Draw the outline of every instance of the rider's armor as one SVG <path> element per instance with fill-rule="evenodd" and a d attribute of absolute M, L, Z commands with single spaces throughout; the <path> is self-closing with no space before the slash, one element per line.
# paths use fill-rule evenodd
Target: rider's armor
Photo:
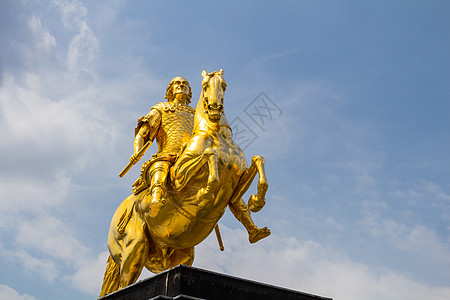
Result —
<path fill-rule="evenodd" d="M 133 192 L 136 194 L 143 190 L 151 185 L 152 169 L 158 167 L 163 161 L 167 164 L 173 164 L 184 143 L 187 143 L 192 135 L 194 121 L 195 109 L 189 106 L 178 104 L 171 102 L 163 102 L 155 105 L 146 116 L 139 118 L 135 133 L 137 134 L 144 123 L 148 123 L 150 127 L 149 134 L 143 138 L 145 144 L 147 141 L 156 139 L 158 146 L 158 152 L 148 161 L 142 165 L 140 178 L 133 184 Z M 164 185 L 164 183 L 157 182 L 158 185 Z"/>
<path fill-rule="evenodd" d="M 157 157 L 168 155 L 176 155 L 179 151 L 184 143 L 188 142 L 188 141 L 192 135 L 194 120 L 195 109 L 189 106 L 177 104 L 169 102 L 165 102 L 155 105 L 152 109 L 158 110 L 161 116 L 161 121 L 155 137 L 157 141 L 158 147 Z"/>

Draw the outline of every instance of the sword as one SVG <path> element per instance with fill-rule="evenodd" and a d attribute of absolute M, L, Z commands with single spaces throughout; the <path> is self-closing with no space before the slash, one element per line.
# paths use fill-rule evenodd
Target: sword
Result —
<path fill-rule="evenodd" d="M 121 171 L 119 175 L 121 178 L 130 170 L 133 165 L 137 163 L 144 154 L 146 150 L 150 147 L 151 143 L 151 141 L 147 141 L 147 143 L 141 148 L 137 154 L 138 159 L 132 162 L 132 161 L 129 162 L 125 168 Z"/>

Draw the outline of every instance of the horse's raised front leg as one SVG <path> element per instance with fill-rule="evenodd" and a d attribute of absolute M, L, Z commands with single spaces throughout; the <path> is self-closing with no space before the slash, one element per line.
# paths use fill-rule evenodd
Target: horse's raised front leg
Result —
<path fill-rule="evenodd" d="M 210 138 L 202 136 L 195 136 L 192 143 L 185 147 L 182 153 L 170 170 L 170 175 L 173 186 L 176 191 L 183 189 L 190 180 L 195 177 L 198 177 L 198 173 L 205 164 L 208 163 L 208 167 L 209 173 L 208 178 L 208 182 L 212 183 L 218 180 L 217 159 L 217 152 L 211 148 L 212 142 Z"/>
<path fill-rule="evenodd" d="M 250 211 L 245 203 L 242 198 L 235 202 L 229 202 L 229 207 L 231 211 L 238 221 L 241 222 L 246 229 L 248 233 L 250 243 L 255 243 L 260 240 L 270 235 L 271 231 L 266 227 L 262 228 L 258 228 L 254 223 L 251 217 Z"/>
<path fill-rule="evenodd" d="M 262 156 L 257 155 L 253 157 L 251 165 L 242 175 L 230 201 L 233 203 L 237 201 L 243 196 L 250 186 L 253 180 L 257 173 L 259 174 L 259 178 L 257 188 L 257 194 L 251 195 L 248 204 L 248 208 L 253 212 L 257 212 L 261 210 L 265 204 L 265 198 L 266 192 L 268 188 L 268 183 L 264 167 L 265 161 Z"/>
<path fill-rule="evenodd" d="M 200 200 L 201 199 L 208 198 L 213 195 L 214 192 L 217 186 L 219 181 L 218 174 L 218 167 L 217 162 L 218 156 L 217 152 L 213 149 L 211 148 L 207 148 L 202 155 L 203 156 L 207 158 L 208 168 L 209 173 L 208 178 L 207 185 L 205 188 L 201 188 L 197 194 Z"/>
<path fill-rule="evenodd" d="M 268 183 L 264 166 L 265 162 L 264 158 L 261 156 L 254 156 L 252 159 L 252 165 L 255 165 L 259 175 L 259 178 L 257 188 L 257 194 L 251 195 L 248 204 L 249 210 L 253 212 L 257 212 L 261 210 L 264 206 L 266 201 L 265 198 L 266 192 L 268 188 Z"/>

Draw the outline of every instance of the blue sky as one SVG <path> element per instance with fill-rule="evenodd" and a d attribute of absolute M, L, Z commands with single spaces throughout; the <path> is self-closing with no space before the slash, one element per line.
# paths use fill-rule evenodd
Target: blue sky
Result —
<path fill-rule="evenodd" d="M 107 257 L 107 233 L 113 212 L 127 195 L 140 169 L 136 167 L 121 180 L 118 175 L 130 157 L 136 118 L 146 114 L 152 105 L 164 100 L 165 87 L 174 76 L 184 76 L 191 82 L 194 102 L 200 94 L 201 72 L 223 69 L 228 86 L 225 99 L 226 115 L 255 139 L 244 149 L 248 161 L 254 155 L 264 155 L 270 184 L 266 208 L 253 216 L 257 225 L 271 228 L 272 236 L 251 246 L 242 227 L 228 211 L 220 222 L 226 252 L 219 252 L 214 235 L 197 247 L 194 266 L 338 299 L 450 299 L 450 84 L 450 3 L 446 1 L 230 1 L 226 2 L 98 1 L 4 1 L 0 5 L 0 299 L 93 299 L 98 295 Z M 260 104 L 263 97 L 279 109 L 259 127 L 248 113 Z M 146 157 L 157 150 L 153 145 Z M 152 276 L 147 270 L 141 278 Z"/>

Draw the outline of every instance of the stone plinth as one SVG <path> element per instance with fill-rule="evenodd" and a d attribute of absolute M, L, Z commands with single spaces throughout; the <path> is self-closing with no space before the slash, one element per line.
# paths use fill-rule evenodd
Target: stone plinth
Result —
<path fill-rule="evenodd" d="M 287 300 L 331 300 L 331 299 L 288 289 L 226 275 L 191 267 L 181 265 L 141 281 L 101 298 L 103 300 L 154 300 L 158 299 L 165 300 L 174 299 L 209 300 L 220 299 L 247 300 L 251 299 L 266 300 L 280 299 Z"/>

